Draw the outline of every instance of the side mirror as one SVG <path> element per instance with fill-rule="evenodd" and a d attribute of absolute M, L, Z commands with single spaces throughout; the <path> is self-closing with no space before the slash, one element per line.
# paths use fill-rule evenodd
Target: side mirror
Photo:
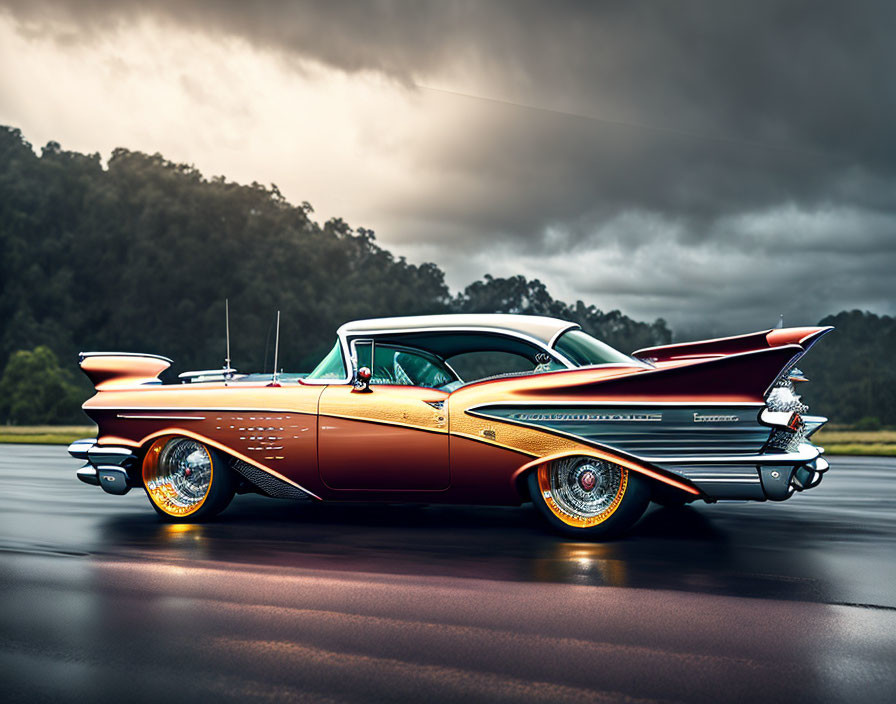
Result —
<path fill-rule="evenodd" d="M 354 383 L 354 391 L 359 392 L 366 393 L 371 391 L 370 386 L 370 382 L 372 374 L 369 367 L 364 366 L 359 368 L 356 375 L 356 379 Z"/>

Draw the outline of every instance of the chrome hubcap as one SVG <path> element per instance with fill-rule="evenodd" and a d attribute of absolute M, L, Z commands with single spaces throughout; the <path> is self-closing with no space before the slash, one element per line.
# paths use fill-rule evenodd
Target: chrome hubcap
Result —
<path fill-rule="evenodd" d="M 588 469 L 580 474 L 578 478 L 578 482 L 583 491 L 590 492 L 595 488 L 597 482 L 597 478 L 595 474 L 592 470 Z"/>
<path fill-rule="evenodd" d="M 208 450 L 198 442 L 187 439 L 169 441 L 161 450 L 154 475 L 147 479 L 147 487 L 151 494 L 169 507 L 183 510 L 192 508 L 203 501 L 210 487 L 212 476 L 212 462 Z"/>
<path fill-rule="evenodd" d="M 560 509 L 573 516 L 587 519 L 600 515 L 612 506 L 618 495 L 622 481 L 622 470 L 618 465 L 605 461 L 588 458 L 569 458 L 553 462 L 549 468 L 550 496 Z"/>

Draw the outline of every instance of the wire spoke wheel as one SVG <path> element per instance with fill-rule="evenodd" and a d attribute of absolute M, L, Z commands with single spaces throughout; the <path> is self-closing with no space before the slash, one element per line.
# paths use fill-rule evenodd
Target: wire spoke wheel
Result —
<path fill-rule="evenodd" d="M 538 473 L 539 488 L 546 504 L 561 521 L 575 527 L 590 527 L 603 522 L 614 513 L 622 501 L 628 481 L 628 469 L 617 464 L 593 458 L 571 457 L 557 460 L 539 468 Z"/>
<path fill-rule="evenodd" d="M 142 476 L 147 493 L 154 506 L 165 516 L 179 518 L 196 514 L 207 502 L 215 484 L 219 484 L 217 473 L 226 474 L 228 468 L 216 466 L 217 456 L 208 447 L 192 439 L 179 437 L 158 439 L 149 449 L 143 461 Z"/>

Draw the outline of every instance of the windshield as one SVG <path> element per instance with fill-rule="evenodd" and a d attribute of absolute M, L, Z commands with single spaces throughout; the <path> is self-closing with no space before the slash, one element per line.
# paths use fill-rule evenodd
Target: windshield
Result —
<path fill-rule="evenodd" d="M 347 374 L 343 360 L 340 344 L 337 339 L 336 343 L 328 354 L 317 366 L 312 372 L 305 377 L 307 379 L 335 379 L 342 380 L 346 379 Z"/>
<path fill-rule="evenodd" d="M 554 344 L 554 348 L 577 366 L 587 366 L 613 363 L 629 365 L 633 364 L 642 365 L 642 363 L 622 353 L 582 331 L 577 329 L 567 331 L 560 336 Z"/>

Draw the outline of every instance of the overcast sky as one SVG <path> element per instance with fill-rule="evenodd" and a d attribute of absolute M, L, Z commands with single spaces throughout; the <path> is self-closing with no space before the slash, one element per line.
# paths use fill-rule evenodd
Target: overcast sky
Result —
<path fill-rule="evenodd" d="M 414 262 L 436 261 L 455 290 L 487 273 L 541 278 L 555 297 L 620 310 L 638 319 L 666 318 L 676 329 L 725 334 L 771 326 L 783 312 L 787 324 L 814 323 L 825 314 L 852 307 L 896 313 L 896 4 L 889 2 L 581 2 L 283 2 L 108 0 L 0 0 L 0 123 L 19 127 L 37 148 L 53 138 L 68 149 L 109 154 L 116 146 L 156 153 L 241 182 L 276 183 L 289 201 L 310 201 L 322 221 L 334 215 L 375 230 L 382 245 Z"/>

